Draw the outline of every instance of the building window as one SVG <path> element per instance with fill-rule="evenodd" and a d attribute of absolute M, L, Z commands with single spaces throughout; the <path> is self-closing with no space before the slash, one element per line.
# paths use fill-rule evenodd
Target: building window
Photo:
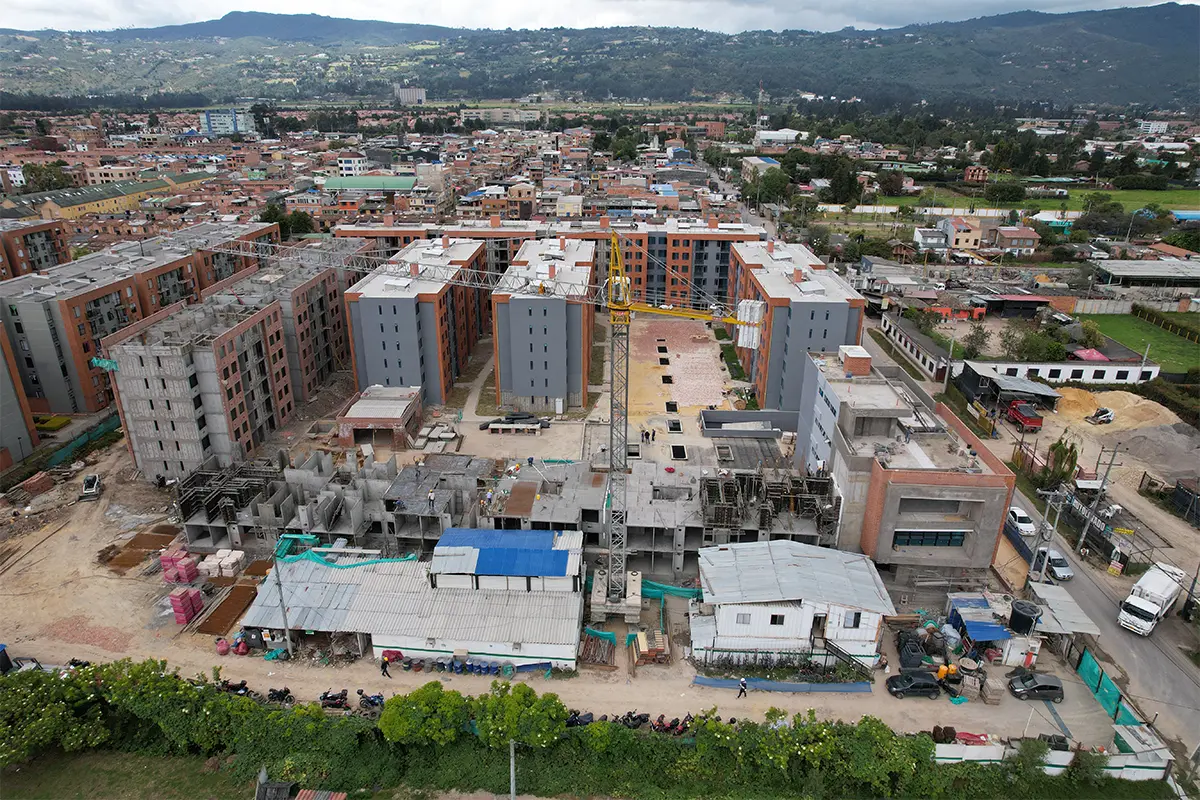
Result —
<path fill-rule="evenodd" d="M 852 612 L 845 615 L 843 624 L 845 628 L 852 629 L 856 629 L 860 627 L 861 619 L 861 612 Z"/>
<path fill-rule="evenodd" d="M 893 548 L 911 546 L 964 546 L 966 531 L 942 531 L 896 530 L 893 537 Z"/>
<path fill-rule="evenodd" d="M 1061 369 L 1054 368 L 1056 369 L 1050 369 L 1048 375 L 1048 379 L 1057 379 L 1061 377 Z"/>
<path fill-rule="evenodd" d="M 1121 381 L 1127 380 L 1129 376 L 1129 370 L 1119 370 L 1116 374 L 1116 380 Z"/>
<path fill-rule="evenodd" d="M 750 613 L 738 613 L 736 616 L 736 623 L 739 625 L 750 625 Z"/>
<path fill-rule="evenodd" d="M 1106 375 L 1106 370 L 1093 370 L 1093 379 L 1097 380 L 1101 380 L 1105 379 Z"/>
<path fill-rule="evenodd" d="M 770 617 L 770 625 L 775 626 L 782 626 L 784 623 L 784 614 L 772 614 Z"/>
<path fill-rule="evenodd" d="M 1071 371 L 1070 378 L 1073 380 L 1082 379 L 1083 375 L 1083 369 L 1075 369 Z"/>

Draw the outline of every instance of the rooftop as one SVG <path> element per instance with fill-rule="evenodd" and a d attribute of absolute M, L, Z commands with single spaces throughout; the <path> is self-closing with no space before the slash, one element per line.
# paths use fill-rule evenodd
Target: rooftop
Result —
<path fill-rule="evenodd" d="M 584 533 L 580 531 L 513 530 L 451 528 L 442 533 L 434 550 L 430 571 L 434 573 L 521 576 L 543 576 L 568 577 L 580 574 Z"/>
<path fill-rule="evenodd" d="M 839 407 L 838 428 L 851 456 L 876 458 L 888 468 L 963 471 L 989 473 L 990 469 L 946 424 L 933 410 L 923 404 L 908 386 L 888 378 L 873 368 L 868 375 L 848 376 L 835 353 L 809 353 L 810 358 L 827 381 L 829 389 L 824 399 Z M 857 434 L 847 432 L 847 424 L 852 425 L 859 417 L 891 421 L 869 425 L 869 433 Z"/>
<path fill-rule="evenodd" d="M 363 190 L 407 191 L 412 189 L 416 184 L 417 178 L 410 176 L 366 175 L 368 176 L 344 177 L 331 177 L 326 180 L 323 187 L 326 191 Z"/>
<path fill-rule="evenodd" d="M 424 239 L 413 241 L 389 260 L 389 264 L 376 270 L 349 289 L 365 297 L 400 298 L 415 298 L 422 294 L 437 294 L 450 284 L 447 282 L 457 277 L 463 265 L 482 251 L 484 244 L 475 240 L 450 238 L 439 240 Z"/>
<path fill-rule="evenodd" d="M 415 561 L 342 559 L 337 565 L 325 564 L 320 557 L 278 561 L 289 625 L 296 630 L 331 632 L 360 632 L 378 636 L 396 636 L 532 644 L 569 644 L 578 641 L 582 597 L 578 593 L 555 591 L 522 591 L 431 588 L 428 563 Z M 281 629 L 283 625 L 278 584 L 267 580 L 240 624 L 247 627 Z"/>
<path fill-rule="evenodd" d="M 525 241 L 492 292 L 502 294 L 540 294 L 553 293 L 570 296 L 587 294 L 593 274 L 596 244 L 589 240 L 554 238 Z"/>
<path fill-rule="evenodd" d="M 340 419 L 372 419 L 389 418 L 402 419 L 411 403 L 420 398 L 422 387 L 395 387 L 372 385 L 363 390 L 356 401 L 345 412 Z"/>
<path fill-rule="evenodd" d="M 190 306 L 182 306 L 165 318 L 137 330 L 131 335 L 123 337 L 120 341 L 106 346 L 107 350 L 114 354 L 127 347 L 157 346 L 178 347 L 215 338 L 260 312 L 262 307 L 246 306 L 233 301 L 228 303 L 212 302 Z"/>
<path fill-rule="evenodd" d="M 706 603 L 767 603 L 811 601 L 829 603 L 890 616 L 895 615 L 895 608 L 869 556 L 783 540 L 702 548 L 699 552 L 700 581 Z"/>
<path fill-rule="evenodd" d="M 742 262 L 751 267 L 753 277 L 767 297 L 788 299 L 792 301 L 811 301 L 832 302 L 863 298 L 833 271 L 824 268 L 824 263 L 804 245 L 778 242 L 735 242 L 732 247 Z"/>
<path fill-rule="evenodd" d="M 1156 261 L 1142 260 L 1106 260 L 1095 262 L 1099 270 L 1115 277 L 1131 277 L 1181 279 L 1200 279 L 1200 261 L 1177 259 L 1161 259 Z"/>

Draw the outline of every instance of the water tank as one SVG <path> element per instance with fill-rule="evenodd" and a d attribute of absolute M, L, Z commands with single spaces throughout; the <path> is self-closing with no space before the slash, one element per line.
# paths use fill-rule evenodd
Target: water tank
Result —
<path fill-rule="evenodd" d="M 1019 635 L 1027 635 L 1032 632 L 1037 618 L 1042 614 L 1039 606 L 1026 600 L 1019 599 L 1013 601 L 1009 622 L 1009 626 L 1013 632 Z"/>

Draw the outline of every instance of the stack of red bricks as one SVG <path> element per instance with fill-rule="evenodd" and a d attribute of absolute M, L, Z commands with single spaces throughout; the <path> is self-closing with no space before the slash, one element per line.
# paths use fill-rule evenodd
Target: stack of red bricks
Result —
<path fill-rule="evenodd" d="M 53 478 L 48 472 L 39 472 L 20 484 L 19 488 L 25 491 L 32 497 L 48 491 L 54 487 L 55 483 Z"/>
<path fill-rule="evenodd" d="M 197 560 L 191 556 L 181 547 L 172 547 L 162 553 L 160 560 L 163 571 L 164 583 L 190 583 L 196 580 L 199 574 Z"/>
<path fill-rule="evenodd" d="M 202 594 L 199 589 L 181 587 L 172 591 L 169 596 L 176 623 L 181 625 L 190 622 L 200 611 L 203 605 Z"/>

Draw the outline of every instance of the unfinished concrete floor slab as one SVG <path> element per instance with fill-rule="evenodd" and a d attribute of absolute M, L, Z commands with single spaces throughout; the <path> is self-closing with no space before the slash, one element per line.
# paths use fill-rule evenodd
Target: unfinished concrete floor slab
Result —
<path fill-rule="evenodd" d="M 701 321 L 659 318 L 643 314 L 632 320 L 630 336 L 630 418 L 634 424 L 661 413 L 667 402 L 682 415 L 691 415 L 711 405 L 722 405 L 726 402 L 723 392 L 727 385 L 727 374 L 722 369 L 719 349 L 710 332 Z"/>

